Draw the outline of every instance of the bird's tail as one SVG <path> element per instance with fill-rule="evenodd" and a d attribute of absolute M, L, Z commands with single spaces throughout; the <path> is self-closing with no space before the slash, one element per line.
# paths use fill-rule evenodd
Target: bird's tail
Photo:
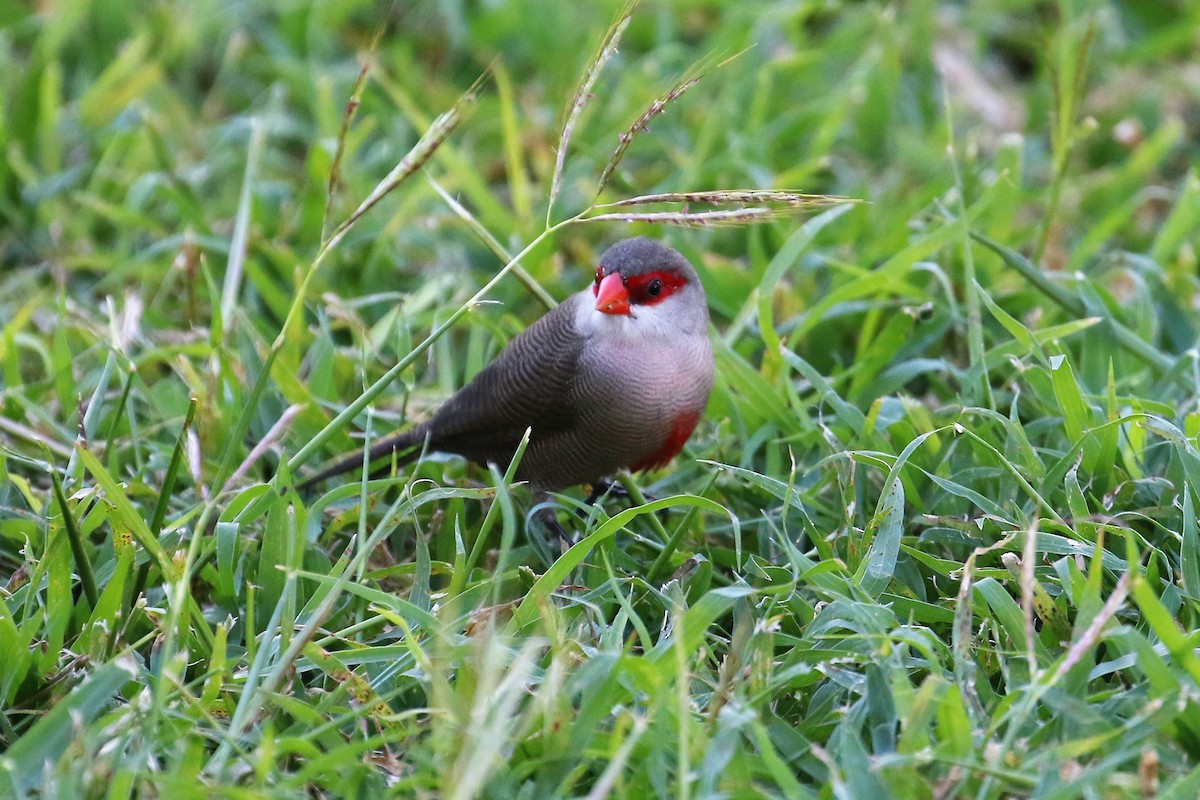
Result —
<path fill-rule="evenodd" d="M 368 455 L 368 461 L 370 465 L 370 475 L 375 476 L 393 465 L 400 466 L 415 460 L 421 453 L 426 437 L 424 426 L 420 425 L 389 435 L 373 443 L 367 451 L 363 449 L 339 458 L 329 465 L 306 477 L 296 487 L 302 491 L 330 478 L 354 470 L 361 470 L 364 462 L 364 452 Z"/>

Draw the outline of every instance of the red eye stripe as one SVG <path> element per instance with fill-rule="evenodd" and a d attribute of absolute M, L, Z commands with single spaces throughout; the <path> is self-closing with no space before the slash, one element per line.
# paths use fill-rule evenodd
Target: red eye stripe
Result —
<path fill-rule="evenodd" d="M 684 275 L 675 271 L 658 270 L 629 277 L 624 282 L 633 303 L 640 305 L 655 305 L 673 294 L 687 282 Z"/>
<path fill-rule="evenodd" d="M 598 297 L 599 286 L 604 276 L 603 267 L 598 265 L 596 268 L 596 277 L 593 286 L 593 295 Z"/>

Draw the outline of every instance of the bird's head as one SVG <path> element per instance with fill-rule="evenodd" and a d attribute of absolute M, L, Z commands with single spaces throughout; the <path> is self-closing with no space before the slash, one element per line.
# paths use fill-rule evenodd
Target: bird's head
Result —
<path fill-rule="evenodd" d="M 609 248 L 601 257 L 592 289 L 595 304 L 586 310 L 592 327 L 610 329 L 614 327 L 631 334 L 646 335 L 656 331 L 669 335 L 683 333 L 706 333 L 708 321 L 707 306 L 703 288 L 693 267 L 680 253 L 653 240 L 640 237 L 622 241 Z"/>

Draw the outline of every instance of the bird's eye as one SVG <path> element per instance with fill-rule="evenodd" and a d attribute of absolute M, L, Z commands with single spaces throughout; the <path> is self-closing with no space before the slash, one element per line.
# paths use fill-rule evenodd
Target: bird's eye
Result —
<path fill-rule="evenodd" d="M 656 270 L 652 272 L 629 276 L 626 283 L 629 292 L 635 303 L 645 305 L 656 305 L 669 297 L 686 283 L 686 278 L 663 270 Z"/>

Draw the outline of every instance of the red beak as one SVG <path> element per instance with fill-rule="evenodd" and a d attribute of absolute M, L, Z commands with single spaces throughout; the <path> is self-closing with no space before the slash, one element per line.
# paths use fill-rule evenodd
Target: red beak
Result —
<path fill-rule="evenodd" d="M 621 277 L 618 273 L 611 273 L 602 279 L 597 290 L 595 308 L 602 313 L 618 315 L 631 315 L 629 295 Z"/>

